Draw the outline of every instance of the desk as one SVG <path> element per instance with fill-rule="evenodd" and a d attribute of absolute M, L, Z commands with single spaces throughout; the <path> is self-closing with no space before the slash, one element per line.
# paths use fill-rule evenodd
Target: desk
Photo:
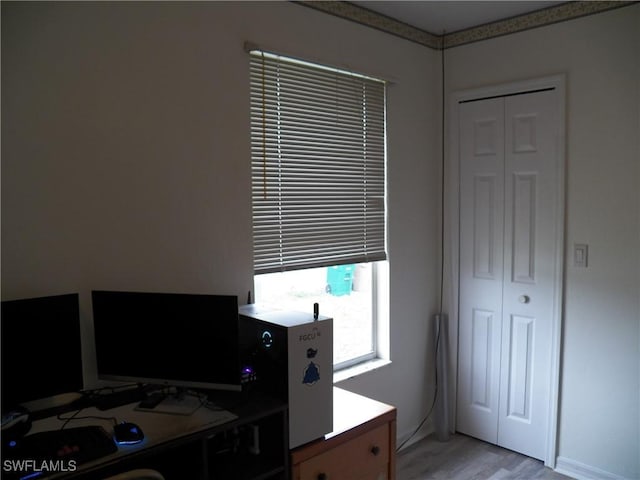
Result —
<path fill-rule="evenodd" d="M 202 407 L 189 416 L 135 410 L 136 403 L 102 411 L 92 407 L 83 409 L 67 424 L 67 428 L 89 425 L 102 425 L 108 433 L 112 433 L 114 422 L 128 421 L 138 424 L 145 434 L 145 438 L 140 444 L 119 446 L 117 452 L 93 461 L 78 465 L 77 471 L 60 473 L 45 477 L 53 479 L 98 479 L 134 468 L 157 468 L 169 479 L 239 479 L 246 480 L 287 478 L 289 468 L 287 410 L 286 404 L 267 397 L 257 396 L 241 400 L 239 394 L 221 394 L 220 401 L 213 399 L 216 404 L 236 415 L 235 419 L 221 423 L 220 412 Z M 55 416 L 35 421 L 29 433 L 60 429 L 64 422 Z M 249 451 L 250 435 L 256 428 L 261 438 L 259 453 Z M 70 418 L 75 412 L 60 415 L 64 418 Z"/>

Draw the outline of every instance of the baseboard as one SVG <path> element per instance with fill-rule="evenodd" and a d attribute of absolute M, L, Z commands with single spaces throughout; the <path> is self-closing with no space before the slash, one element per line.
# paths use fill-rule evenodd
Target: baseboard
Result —
<path fill-rule="evenodd" d="M 583 463 L 564 457 L 559 456 L 557 458 L 555 471 L 562 474 L 569 476 L 578 480 L 630 480 L 625 477 L 617 475 Z"/>

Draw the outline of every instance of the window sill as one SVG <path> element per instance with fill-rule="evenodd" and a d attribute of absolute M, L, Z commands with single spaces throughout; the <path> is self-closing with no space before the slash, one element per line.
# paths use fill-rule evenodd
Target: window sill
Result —
<path fill-rule="evenodd" d="M 334 372 L 334 384 L 341 382 L 378 369 L 390 364 L 392 364 L 390 360 L 378 358 L 375 358 L 350 367 L 339 370 Z"/>

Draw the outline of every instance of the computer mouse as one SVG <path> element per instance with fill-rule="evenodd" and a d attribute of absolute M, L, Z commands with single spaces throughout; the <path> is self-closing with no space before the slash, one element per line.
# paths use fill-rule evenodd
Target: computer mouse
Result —
<path fill-rule="evenodd" d="M 114 440 L 120 445 L 125 445 L 136 444 L 140 442 L 144 439 L 144 434 L 141 428 L 137 425 L 133 423 L 129 422 L 123 422 L 114 426 Z"/>

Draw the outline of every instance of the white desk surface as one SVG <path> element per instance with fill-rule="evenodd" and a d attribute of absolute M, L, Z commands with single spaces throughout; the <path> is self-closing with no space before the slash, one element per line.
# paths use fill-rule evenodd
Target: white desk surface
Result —
<path fill-rule="evenodd" d="M 118 445 L 118 451 L 114 453 L 79 466 L 78 472 L 100 465 L 105 465 L 124 456 L 140 453 L 163 444 L 173 441 L 195 439 L 201 436 L 202 432 L 217 426 L 225 424 L 239 418 L 234 414 L 224 410 L 215 410 L 202 406 L 190 415 L 183 415 L 135 410 L 138 402 L 102 411 L 94 407 L 84 408 L 76 415 L 72 412 L 61 414 L 59 420 L 56 416 L 34 421 L 29 434 L 43 431 L 58 430 L 64 425 L 67 418 L 73 417 L 64 428 L 69 428 L 94 425 L 100 425 L 112 436 L 113 426 L 124 421 L 135 423 L 142 429 L 145 437 L 143 441 L 137 444 L 129 445 Z"/>

